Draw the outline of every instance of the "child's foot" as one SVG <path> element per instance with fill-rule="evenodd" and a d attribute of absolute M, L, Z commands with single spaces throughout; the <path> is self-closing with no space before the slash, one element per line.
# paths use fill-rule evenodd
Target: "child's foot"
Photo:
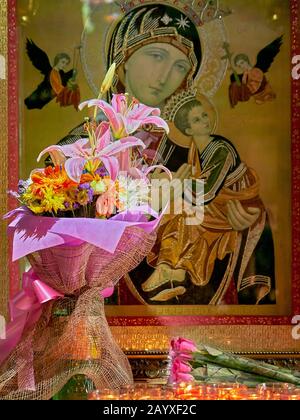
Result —
<path fill-rule="evenodd" d="M 148 292 L 152 291 L 165 284 L 169 282 L 183 282 L 185 279 L 185 270 L 179 269 L 174 269 L 170 268 L 167 264 L 160 264 L 154 272 L 142 285 L 143 291 Z"/>
<path fill-rule="evenodd" d="M 153 301 L 162 302 L 168 301 L 182 295 L 186 292 L 186 289 L 183 287 L 181 286 L 170 289 L 166 289 L 158 293 L 158 294 L 149 300 Z"/>

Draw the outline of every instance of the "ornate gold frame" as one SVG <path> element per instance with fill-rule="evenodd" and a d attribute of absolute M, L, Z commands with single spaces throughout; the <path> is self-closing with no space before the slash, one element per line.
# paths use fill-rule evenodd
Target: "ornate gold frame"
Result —
<path fill-rule="evenodd" d="M 0 167 L 0 175 L 1 179 L 0 188 L 0 214 L 2 215 L 6 213 L 7 209 L 7 197 L 8 175 L 8 81 L 7 76 L 8 64 L 8 30 L 7 26 L 8 16 L 8 7 L 7 0 L 0 0 L 0 54 L 5 57 L 6 67 L 6 79 L 0 79 L 0 119 L 1 123 L 0 138 L 0 148 L 1 152 Z M 0 297 L 0 314 L 7 315 L 8 286 L 9 282 L 8 263 L 8 246 L 6 240 L 0 240 L 0 288 L 1 292 Z M 6 225 L 2 220 L 1 222 L 0 232 L 1 238 L 6 238 Z"/>
<path fill-rule="evenodd" d="M 300 340 L 294 340 L 292 336 L 292 326 L 280 325 L 226 325 L 188 326 L 177 327 L 161 326 L 149 327 L 145 326 L 135 327 L 116 326 L 111 328 L 116 339 L 121 346 L 129 356 L 141 356 L 150 355 L 158 357 L 168 352 L 168 343 L 171 338 L 177 336 L 181 336 L 195 340 L 197 342 L 205 342 L 242 355 L 260 358 L 300 358 Z"/>
<path fill-rule="evenodd" d="M 125 351 L 132 356 L 141 355 L 139 356 L 159 357 L 167 352 L 169 339 L 174 336 L 183 336 L 199 341 L 206 341 L 238 353 L 263 358 L 273 357 L 290 358 L 300 358 L 300 340 L 293 339 L 292 334 L 293 325 L 280 325 L 280 319 L 275 325 L 265 321 L 259 325 L 251 325 L 251 317 L 244 317 L 243 324 L 230 325 L 230 317 L 224 317 L 219 325 L 192 325 L 170 326 L 163 325 L 163 320 L 156 325 L 142 325 L 132 322 L 129 327 L 126 321 L 122 326 L 122 319 L 116 324 L 111 326 L 114 335 Z M 15 130 L 12 134 L 9 118 L 11 118 L 9 100 L 14 102 L 9 91 L 9 82 L 7 78 L 0 81 L 0 116 L 1 120 L 0 141 L 1 154 L 0 165 L 0 210 L 1 216 L 7 212 L 9 205 L 7 197 L 7 191 L 9 183 L 8 163 L 11 167 L 8 139 L 17 134 Z M 6 314 L 9 291 L 9 258 L 8 253 L 9 246 L 6 239 L 6 224 L 1 220 L 1 236 L 2 240 L 0 244 L 0 314 Z M 9 60 L 9 43 L 16 29 L 15 27 L 8 27 L 8 15 L 15 13 L 15 0 L 0 0 L 0 54 L 4 56 L 7 64 Z M 299 0 L 291 0 L 294 10 L 295 21 L 293 31 L 299 30 Z M 300 157 L 299 143 L 294 158 L 299 161 Z M 300 177 L 300 169 L 296 169 L 293 178 L 295 183 L 296 176 Z M 294 101 L 299 115 L 300 109 L 299 99 Z M 293 280 L 299 282 L 300 276 L 296 273 Z M 295 206 L 299 211 L 300 205 L 296 198 Z M 298 134 L 294 141 L 299 141 L 299 132 Z M 6 65 L 7 73 L 10 66 Z M 16 96 L 16 90 L 12 93 Z"/>

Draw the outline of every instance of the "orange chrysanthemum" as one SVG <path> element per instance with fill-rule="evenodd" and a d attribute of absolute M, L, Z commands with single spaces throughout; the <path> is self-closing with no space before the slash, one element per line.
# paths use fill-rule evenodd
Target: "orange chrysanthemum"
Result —
<path fill-rule="evenodd" d="M 41 191 L 46 188 L 50 188 L 54 191 L 58 191 L 67 190 L 77 185 L 76 183 L 69 178 L 63 166 L 57 166 L 53 167 L 49 166 L 42 171 L 36 171 L 31 174 L 31 179 L 33 183 L 30 188 L 35 192 L 33 193 L 40 195 Z"/>

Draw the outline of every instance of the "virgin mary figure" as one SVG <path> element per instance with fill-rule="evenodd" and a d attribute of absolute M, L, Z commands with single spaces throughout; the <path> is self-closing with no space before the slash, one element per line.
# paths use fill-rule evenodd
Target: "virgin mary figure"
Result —
<path fill-rule="evenodd" d="M 108 34 L 107 43 L 107 67 L 116 62 L 116 72 L 111 92 L 126 92 L 147 105 L 160 108 L 164 116 L 165 110 L 177 106 L 180 95 L 192 87 L 200 72 L 203 59 L 203 48 L 199 34 L 196 20 L 181 7 L 153 2 L 144 2 L 127 12 Z M 210 265 L 210 276 L 202 283 L 193 280 L 198 276 L 170 258 L 161 265 L 152 255 L 126 276 L 126 285 L 121 283 L 126 290 L 119 290 L 119 303 L 124 304 L 202 304 L 241 303 L 245 304 L 274 303 L 274 268 L 272 235 L 267 235 L 267 241 L 259 241 L 264 227 L 260 231 L 253 248 L 247 248 L 247 264 L 252 266 L 251 272 L 243 283 L 235 278 L 233 265 L 229 263 L 234 255 L 239 264 L 245 264 L 245 252 L 219 253 Z M 188 177 L 186 166 L 191 160 L 190 143 L 182 144 L 178 129 L 170 138 L 148 126 L 148 132 L 145 139 L 149 149 L 155 152 L 149 158 L 149 163 L 163 163 L 176 176 L 183 173 Z M 244 242 L 262 220 L 264 213 L 262 206 L 258 203 L 252 206 L 242 206 L 238 200 L 234 204 L 227 206 L 223 215 L 230 230 Z M 181 234 L 194 239 L 195 243 L 182 250 L 181 260 L 189 260 L 187 266 L 199 267 L 201 245 L 198 237 L 192 234 L 192 227 L 187 226 L 180 230 L 178 222 L 171 235 L 178 238 Z M 83 135 L 80 127 L 72 131 L 62 142 L 73 142 Z M 256 273 L 256 262 L 266 259 L 264 266 L 263 273 Z M 162 237 L 158 236 L 158 241 L 154 249 L 160 249 Z M 221 17 L 217 14 L 206 15 L 206 19 Z M 190 254 L 188 247 L 194 247 L 197 252 Z M 261 256 L 251 259 L 252 254 Z M 264 290 L 262 295 L 257 289 Z M 259 285 L 259 279 L 264 281 Z M 269 256 L 263 255 L 265 251 Z M 214 217 L 218 218 L 217 212 Z"/>

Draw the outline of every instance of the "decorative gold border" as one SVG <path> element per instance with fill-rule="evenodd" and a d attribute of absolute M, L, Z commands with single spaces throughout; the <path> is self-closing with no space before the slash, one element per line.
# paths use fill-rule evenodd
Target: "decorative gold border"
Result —
<path fill-rule="evenodd" d="M 0 54 L 5 57 L 6 63 L 6 80 L 0 79 L 0 149 L 1 153 L 0 164 L 0 217 L 7 212 L 7 197 L 8 175 L 8 64 L 8 32 L 7 28 L 8 14 L 8 9 L 7 0 L 0 0 Z M 8 251 L 8 247 L 6 229 L 6 224 L 1 219 L 0 230 L 0 311 L 0 315 L 7 316 L 7 304 L 9 292 Z"/>
<path fill-rule="evenodd" d="M 235 354 L 253 359 L 267 359 L 271 358 L 277 360 L 283 359 L 285 360 L 289 359 L 300 360 L 300 352 L 257 352 L 254 354 L 250 352 L 233 352 Z M 151 360 L 164 359 L 164 360 L 168 359 L 169 352 L 163 351 L 152 352 L 148 351 L 125 351 L 126 356 L 130 359 L 139 359 L 146 360 L 144 359 Z"/>
<path fill-rule="evenodd" d="M 125 316 L 134 317 L 145 317 L 149 316 L 153 317 L 166 316 L 209 316 L 216 317 L 237 316 L 241 317 L 256 316 L 274 316 L 274 305 L 266 305 L 262 307 L 252 305 L 188 305 L 181 306 L 157 305 L 124 305 L 116 306 L 110 305 L 106 307 L 106 313 L 108 317 L 127 317 Z M 278 316 L 284 316 L 287 315 L 278 310 Z"/>
<path fill-rule="evenodd" d="M 177 336 L 182 336 L 193 340 L 198 343 L 204 343 L 219 347 L 225 350 L 234 352 L 241 355 L 268 358 L 300 358 L 300 340 L 295 340 L 292 335 L 292 329 L 295 325 L 290 326 L 268 325 L 217 325 L 203 326 L 199 325 L 195 326 L 151 326 L 129 327 L 122 326 L 116 327 L 111 327 L 113 335 L 118 343 L 128 355 L 133 355 L 138 354 L 143 355 L 162 355 L 168 352 L 170 339 Z"/>

